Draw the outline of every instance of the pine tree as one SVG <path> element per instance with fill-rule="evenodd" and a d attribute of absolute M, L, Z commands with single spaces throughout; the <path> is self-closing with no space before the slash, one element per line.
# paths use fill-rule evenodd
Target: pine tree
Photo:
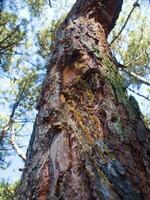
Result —
<path fill-rule="evenodd" d="M 120 12 L 122 4 L 122 0 L 77 0 L 67 17 L 60 26 L 57 32 L 57 37 L 54 43 L 54 48 L 52 52 L 46 76 L 44 80 L 41 95 L 39 99 L 37 109 L 39 110 L 36 119 L 27 154 L 27 160 L 16 199 L 19 200 L 36 199 L 41 200 L 56 199 L 81 200 L 92 199 L 105 200 L 146 200 L 150 199 L 150 160 L 149 156 L 150 148 L 149 144 L 150 138 L 150 132 L 146 128 L 142 119 L 140 110 L 136 101 L 133 96 L 128 97 L 124 83 L 118 71 L 116 62 L 112 56 L 107 43 L 107 36 L 113 28 Z"/>

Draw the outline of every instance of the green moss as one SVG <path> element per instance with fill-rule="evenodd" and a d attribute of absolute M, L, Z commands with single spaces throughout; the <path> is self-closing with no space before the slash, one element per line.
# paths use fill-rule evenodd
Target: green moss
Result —
<path fill-rule="evenodd" d="M 130 119 L 134 120 L 138 117 L 136 116 L 140 116 L 140 110 L 138 104 L 135 99 L 131 97 L 129 99 L 128 97 L 126 87 L 123 79 L 119 73 L 117 68 L 111 59 L 107 56 L 103 56 L 102 63 L 105 70 L 104 75 L 111 85 L 114 93 L 118 102 L 124 106 L 128 112 L 128 114 L 130 117 Z M 119 128 L 119 125 L 118 126 Z"/>
<path fill-rule="evenodd" d="M 117 68 L 113 62 L 113 60 L 112 62 L 108 56 L 104 56 L 102 61 L 103 65 L 105 68 L 105 75 L 107 80 L 108 80 L 112 87 L 116 97 L 121 104 L 122 102 L 125 106 L 127 105 L 127 101 L 128 101 L 126 89 L 125 84 L 120 74 L 119 73 Z"/>
<path fill-rule="evenodd" d="M 95 45 L 94 47 L 93 45 L 92 51 L 96 57 L 97 59 L 102 60 L 103 57 L 102 57 L 99 47 Z"/>
<path fill-rule="evenodd" d="M 120 118 L 113 124 L 115 124 L 115 128 L 117 132 L 120 136 L 125 136 L 125 134 L 123 128 L 122 123 L 120 119 Z"/>

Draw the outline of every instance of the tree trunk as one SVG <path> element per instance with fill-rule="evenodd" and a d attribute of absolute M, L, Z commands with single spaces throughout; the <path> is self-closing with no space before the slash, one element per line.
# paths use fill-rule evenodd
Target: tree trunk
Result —
<path fill-rule="evenodd" d="M 47 74 L 44 81 L 40 99 L 38 105 L 38 113 L 27 153 L 27 159 L 20 186 L 17 195 L 17 200 L 46 200 L 50 199 L 81 200 L 150 200 L 150 147 L 149 143 L 150 139 L 150 133 L 146 128 L 142 120 L 140 111 L 137 102 L 132 96 L 128 97 L 123 81 L 118 71 L 107 44 L 107 37 L 109 33 L 114 26 L 122 5 L 122 0 L 77 0 L 77 1 L 65 20 L 61 25 L 57 33 L 57 37 L 50 60 Z"/>

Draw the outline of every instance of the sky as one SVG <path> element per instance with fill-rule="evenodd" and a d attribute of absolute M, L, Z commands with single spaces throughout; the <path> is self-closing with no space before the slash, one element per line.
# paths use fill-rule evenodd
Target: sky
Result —
<path fill-rule="evenodd" d="M 35 31 L 35 34 L 42 26 L 42 28 L 47 26 L 54 18 L 58 18 L 67 12 L 65 11 L 68 10 L 69 10 L 71 5 L 76 1 L 74 0 L 66 0 L 68 1 L 63 1 L 59 6 L 57 1 L 52 1 L 52 4 L 53 8 L 51 8 L 47 5 L 44 10 L 43 13 L 43 18 L 40 22 L 36 19 L 31 23 L 36 24 L 38 24 L 37 25 L 34 31 Z M 9 166 L 7 170 L 1 170 L 0 168 L 0 180 L 4 178 L 5 180 L 11 183 L 15 182 L 16 180 L 20 179 L 21 173 L 23 173 L 19 171 L 19 168 L 23 168 L 23 164 L 24 165 L 21 159 L 14 153 L 6 159 L 8 160 L 6 161 L 12 161 L 10 166 Z M 139 103 L 141 110 L 146 113 L 150 116 L 150 102 L 146 101 L 143 101 L 143 98 L 138 96 L 131 92 L 128 93 L 131 94 L 135 96 Z M 28 136 L 20 138 L 20 144 L 22 140 L 26 145 L 23 150 L 25 152 L 28 145 L 29 139 L 29 135 L 31 134 L 32 130 L 32 124 L 28 124 L 24 129 L 22 133 L 22 135 L 27 134 Z M 25 18 L 29 19 L 29 13 L 27 8 L 25 8 L 19 12 L 19 14 L 20 18 L 26 17 Z M 144 85 L 142 85 L 140 89 L 141 92 L 147 95 L 149 94 L 147 89 L 149 89 Z M 6 114 L 6 111 L 8 114 L 9 109 L 5 107 L 1 106 L 0 107 L 0 113 L 2 113 Z M 7 79 L 3 80 L 3 87 L 8 87 L 9 83 L 8 85 Z M 28 33 L 31 35 L 32 38 L 33 33 L 33 29 L 30 29 L 32 30 Z M 66 9 L 65 7 L 65 3 L 68 2 Z M 1 81 L 2 81 L 1 77 L 0 80 Z M 21 0 L 16 0 L 19 1 Z M 43 25 L 44 23 L 44 27 Z"/>

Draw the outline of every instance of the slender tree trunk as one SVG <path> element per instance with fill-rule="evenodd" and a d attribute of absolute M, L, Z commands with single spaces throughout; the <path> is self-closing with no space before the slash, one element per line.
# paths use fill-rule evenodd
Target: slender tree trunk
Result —
<path fill-rule="evenodd" d="M 49 200 L 47 199 L 84 200 L 146 200 L 150 200 L 150 147 L 149 143 L 150 139 L 150 133 L 144 125 L 138 105 L 133 97 L 128 98 L 122 78 L 120 76 L 107 44 L 107 37 L 114 25 L 119 14 L 122 4 L 122 0 L 77 0 L 74 6 L 64 22 L 60 26 L 51 56 L 47 74 L 44 81 L 41 96 L 38 105 L 38 113 L 27 154 L 27 159 L 17 196 L 17 200 Z"/>

